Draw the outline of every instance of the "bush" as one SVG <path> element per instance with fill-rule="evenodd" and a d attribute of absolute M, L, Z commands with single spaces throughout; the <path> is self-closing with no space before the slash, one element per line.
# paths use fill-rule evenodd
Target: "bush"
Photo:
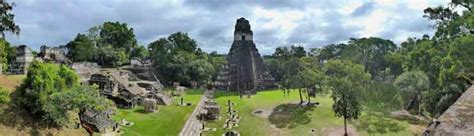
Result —
<path fill-rule="evenodd" d="M 99 96 L 99 92 L 96 87 L 84 86 L 79 85 L 78 77 L 74 71 L 66 66 L 62 65 L 61 66 L 49 63 L 33 62 L 29 68 L 25 81 L 13 95 L 12 103 L 17 107 L 29 112 L 33 117 L 41 120 L 45 124 L 57 126 L 63 126 L 69 124 L 70 116 L 69 112 L 79 111 L 80 108 L 97 109 L 104 109 L 107 105 L 107 100 Z"/>
<path fill-rule="evenodd" d="M 3 103 L 5 103 L 9 101 L 9 92 L 5 89 L 1 87 L 0 88 L 0 104 Z"/>

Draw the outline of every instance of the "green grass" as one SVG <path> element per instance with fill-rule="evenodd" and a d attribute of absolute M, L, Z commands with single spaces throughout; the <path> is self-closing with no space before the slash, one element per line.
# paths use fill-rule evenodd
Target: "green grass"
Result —
<path fill-rule="evenodd" d="M 14 91 L 16 86 L 20 85 L 26 77 L 26 75 L 0 75 L 0 87 L 4 88 L 12 92 Z"/>
<path fill-rule="evenodd" d="M 134 122 L 134 125 L 130 127 L 123 126 L 124 132 L 122 135 L 127 136 L 174 136 L 178 135 L 181 129 L 184 125 L 187 120 L 188 116 L 192 113 L 197 103 L 201 97 L 203 90 L 188 90 L 184 96 L 184 102 L 191 102 L 194 106 L 188 106 L 184 107 L 182 106 L 178 106 L 180 99 L 179 97 L 173 98 L 173 104 L 168 106 L 159 106 L 158 112 L 152 113 L 143 113 L 143 107 L 139 107 L 132 109 L 119 109 L 117 115 L 113 118 L 118 121 L 122 118 L 130 122 Z"/>
<path fill-rule="evenodd" d="M 257 109 L 272 110 L 273 108 L 282 104 L 299 102 L 299 96 L 297 91 L 291 91 L 290 96 L 284 97 L 282 91 L 275 90 L 273 91 L 266 91 L 258 92 L 258 94 L 253 96 L 249 99 L 248 98 L 240 99 L 238 95 L 227 92 L 216 92 L 216 101 L 221 105 L 221 120 L 207 124 L 207 127 L 219 128 L 217 132 L 208 132 L 204 134 L 206 135 L 219 136 L 228 130 L 222 128 L 226 117 L 228 116 L 225 114 L 227 107 L 225 104 L 229 99 L 236 104 L 235 109 L 238 110 L 242 118 L 238 127 L 234 129 L 243 135 L 263 136 L 264 135 L 307 135 L 310 130 L 314 128 L 320 133 L 326 128 L 336 127 L 342 125 L 342 120 L 334 116 L 334 114 L 331 109 L 333 101 L 326 95 L 321 95 L 311 100 L 314 102 L 318 102 L 321 104 L 304 114 L 310 118 L 309 122 L 305 121 L 298 123 L 291 128 L 285 127 L 287 128 L 278 129 L 274 128 L 268 119 L 252 115 L 252 112 Z M 295 120 L 298 120 L 302 118 L 295 117 Z"/>
<path fill-rule="evenodd" d="M 263 91 L 249 98 L 240 99 L 236 93 L 230 92 L 215 92 L 216 100 L 221 107 L 221 119 L 217 121 L 207 123 L 206 127 L 218 128 L 216 132 L 207 132 L 203 135 L 210 136 L 219 136 L 229 130 L 223 129 L 224 121 L 228 118 L 226 114 L 227 110 L 227 100 L 236 103 L 235 110 L 238 110 L 242 118 L 238 126 L 232 130 L 238 131 L 241 135 L 264 136 L 270 135 L 287 136 L 303 136 L 308 135 L 311 129 L 315 129 L 318 135 L 324 135 L 324 131 L 333 128 L 343 127 L 343 120 L 334 116 L 332 109 L 333 102 L 329 93 L 322 94 L 318 94 L 316 98 L 312 98 L 312 102 L 319 102 L 320 105 L 309 110 L 300 108 L 300 109 L 290 106 L 285 107 L 288 112 L 299 116 L 292 116 L 288 118 L 283 118 L 279 117 L 271 121 L 267 118 L 258 117 L 251 114 L 257 109 L 271 110 L 276 107 L 281 107 L 288 103 L 295 103 L 299 102 L 299 96 L 297 91 L 291 91 L 290 96 L 284 97 L 282 91 L 277 90 L 271 91 Z M 401 104 L 398 98 L 393 99 L 396 92 L 389 86 L 381 85 L 377 84 L 375 89 L 369 90 L 374 92 L 360 92 L 364 109 L 363 108 L 361 119 L 350 122 L 354 127 L 358 128 L 359 135 L 374 135 L 385 135 L 390 136 L 403 135 L 405 136 L 412 135 L 409 122 L 396 120 L 388 117 L 389 112 L 398 108 Z M 364 125 L 372 127 L 369 129 L 363 128 Z M 277 129 L 276 126 L 285 127 Z M 383 106 L 388 107 L 383 109 Z"/>

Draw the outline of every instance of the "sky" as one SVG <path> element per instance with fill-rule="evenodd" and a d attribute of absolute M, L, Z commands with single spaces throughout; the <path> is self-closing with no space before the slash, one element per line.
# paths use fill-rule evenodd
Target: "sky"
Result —
<path fill-rule="evenodd" d="M 42 45 L 54 46 L 65 45 L 79 33 L 83 33 L 94 26 L 100 25 L 107 21 L 117 21 L 128 24 L 133 29 L 139 44 L 145 46 L 154 41 L 178 31 L 185 32 L 197 41 L 199 47 L 208 52 L 215 51 L 219 53 L 227 53 L 233 41 L 233 35 L 236 19 L 243 17 L 249 20 L 254 34 L 254 41 L 261 54 L 271 54 L 276 47 L 298 45 L 307 48 L 321 47 L 329 44 L 347 42 L 349 38 L 378 37 L 389 39 L 398 44 L 410 37 L 420 37 L 424 34 L 433 35 L 433 22 L 423 18 L 423 8 L 446 5 L 450 0 L 309 0 L 223 0 L 179 0 L 175 1 L 169 0 L 15 0 L 16 7 L 14 7 L 15 21 L 20 27 L 21 31 L 19 36 L 8 34 L 6 38 L 11 43 L 17 45 L 25 44 L 36 50 Z"/>

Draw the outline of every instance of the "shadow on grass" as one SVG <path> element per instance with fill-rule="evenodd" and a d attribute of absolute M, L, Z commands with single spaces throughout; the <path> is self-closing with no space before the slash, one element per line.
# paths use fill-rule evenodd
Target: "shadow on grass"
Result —
<path fill-rule="evenodd" d="M 238 96 L 240 95 L 236 92 L 228 91 L 215 91 L 214 94 L 214 98 L 216 99 L 220 97 L 237 96 Z"/>
<path fill-rule="evenodd" d="M 282 104 L 274 108 L 268 119 L 270 122 L 278 128 L 294 128 L 298 126 L 298 125 L 302 125 L 307 124 L 311 122 L 311 117 L 310 117 L 314 107 L 310 106 L 301 106 L 298 104 Z"/>
<path fill-rule="evenodd" d="M 6 107 L 0 106 L 0 124 L 5 125 L 3 126 L 11 127 L 17 129 L 17 131 L 28 131 L 29 135 L 34 136 L 38 136 L 42 134 L 40 131 L 45 129 L 52 128 L 54 127 L 52 127 L 39 121 L 39 119 L 38 118 L 34 118 L 33 115 L 29 114 L 28 112 L 21 109 L 14 108 L 10 103 L 9 105 L 5 106 Z M 47 133 L 42 133 L 46 135 L 48 136 L 53 134 L 49 133 L 51 132 L 45 132 Z"/>
<path fill-rule="evenodd" d="M 405 129 L 402 125 L 395 121 L 391 118 L 385 116 L 383 113 L 379 112 L 370 112 L 370 113 L 363 115 L 356 121 L 354 121 L 354 124 L 358 130 L 366 131 L 370 135 L 375 134 L 379 134 L 394 133 L 399 132 Z"/>
<path fill-rule="evenodd" d="M 187 95 L 202 95 L 204 91 L 199 89 L 192 89 L 190 90 L 186 90 L 185 93 Z"/>
<path fill-rule="evenodd" d="M 150 112 L 147 112 L 142 108 L 141 107 L 136 109 L 133 111 L 137 113 L 146 114 Z"/>

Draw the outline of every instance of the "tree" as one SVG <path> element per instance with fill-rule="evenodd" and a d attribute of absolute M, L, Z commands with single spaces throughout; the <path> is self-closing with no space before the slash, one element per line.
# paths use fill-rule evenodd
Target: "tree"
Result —
<path fill-rule="evenodd" d="M 279 83 L 284 90 L 293 89 L 299 88 L 303 88 L 300 81 L 300 78 L 301 77 L 297 76 L 299 71 L 300 71 L 304 68 L 303 67 L 301 60 L 297 58 L 290 58 L 290 59 L 284 62 L 283 63 L 281 67 L 282 75 L 282 77 Z M 300 103 L 303 103 L 303 100 L 301 94 L 300 97 Z M 297 91 L 301 92 L 301 89 L 300 89 Z"/>
<path fill-rule="evenodd" d="M 304 57 L 306 56 L 306 52 L 304 48 L 305 47 L 299 46 L 291 46 L 291 53 L 293 57 L 295 57 L 299 58 Z"/>
<path fill-rule="evenodd" d="M 143 46 L 139 46 L 133 50 L 131 56 L 131 58 L 135 57 L 137 58 L 144 59 L 148 57 L 149 56 L 149 52 L 148 49 Z"/>
<path fill-rule="evenodd" d="M 107 100 L 99 95 L 97 88 L 86 87 L 79 85 L 78 77 L 73 70 L 64 65 L 59 66 L 55 64 L 38 62 L 34 61 L 28 69 L 27 77 L 17 90 L 12 95 L 12 102 L 15 106 L 25 110 L 37 119 L 41 119 L 44 123 L 55 126 L 62 126 L 68 123 L 70 118 L 68 112 L 78 111 L 79 108 L 83 108 L 102 109 L 107 106 Z"/>
<path fill-rule="evenodd" d="M 408 71 L 410 72 L 405 72 L 396 78 L 395 82 L 394 80 L 394 85 L 398 87 L 401 91 L 408 93 L 409 96 L 413 96 L 410 100 L 410 101 L 407 105 L 406 109 L 409 110 L 414 104 L 416 101 L 417 105 L 416 107 L 419 115 L 421 112 L 421 108 L 422 92 L 427 90 L 429 87 L 429 79 L 427 75 L 424 72 L 420 71 Z"/>
<path fill-rule="evenodd" d="M 10 47 L 8 46 L 10 46 L 8 42 L 2 38 L 0 40 L 0 64 L 4 71 L 5 70 L 6 70 L 8 65 L 6 65 L 10 62 L 8 60 L 9 52 L 8 52 Z M 1 70 L 0 73 L 2 72 Z"/>
<path fill-rule="evenodd" d="M 315 97 L 316 96 L 316 92 L 321 91 L 323 84 L 324 79 L 325 81 L 325 76 L 317 62 L 313 57 L 302 57 L 304 58 L 300 58 L 303 68 L 299 71 L 297 75 L 300 77 L 300 81 L 302 85 L 306 90 L 308 99 L 307 104 L 310 105 L 311 103 L 311 97 Z"/>
<path fill-rule="evenodd" d="M 91 28 L 83 34 L 78 34 L 73 41 L 69 42 L 66 46 L 68 50 L 68 57 L 72 58 L 73 61 L 88 61 L 95 62 L 103 66 L 108 66 L 117 67 L 129 62 L 132 57 L 142 57 L 147 54 L 145 47 L 138 47 L 133 30 L 133 28 L 128 28 L 128 25 L 126 23 L 114 22 L 104 22 L 104 24 L 97 26 Z"/>
<path fill-rule="evenodd" d="M 85 61 L 93 61 L 96 56 L 97 52 L 96 46 L 94 44 L 92 40 L 88 38 L 85 34 L 78 34 L 73 41 L 70 41 L 66 46 L 68 49 L 69 50 L 67 56 L 76 62 Z"/>
<path fill-rule="evenodd" d="M 392 41 L 375 37 L 371 37 L 369 38 L 362 38 L 356 39 L 352 38 L 348 43 L 348 45 L 342 52 L 341 56 L 346 59 L 351 60 L 356 63 L 364 65 L 365 69 L 371 74 L 374 80 L 384 81 L 386 74 L 381 74 L 389 69 L 391 65 L 387 59 L 389 54 L 395 51 L 397 48 L 395 44 Z M 399 73 L 389 73 L 392 74 L 401 74 Z"/>
<path fill-rule="evenodd" d="M 19 34 L 20 30 L 19 26 L 15 24 L 14 19 L 14 14 L 11 13 L 12 10 L 15 5 L 14 3 L 9 3 L 4 0 L 1 0 L 0 3 L 0 19 L 1 17 L 0 28 L 1 38 L 5 38 L 5 33 L 6 31 L 11 32 L 17 35 Z"/>
<path fill-rule="evenodd" d="M 304 48 L 305 47 L 299 46 L 293 46 L 289 47 L 277 47 L 272 55 L 273 57 L 278 58 L 284 60 L 286 60 L 293 57 L 300 58 L 306 56 L 306 52 Z"/>
<path fill-rule="evenodd" d="M 125 51 L 126 55 L 129 56 L 133 50 L 133 49 L 137 47 L 137 42 L 135 38 L 135 35 L 133 31 L 133 28 L 128 28 L 128 26 L 126 23 L 114 22 L 105 22 L 102 26 L 102 28 L 99 33 L 102 40 L 102 46 L 104 46 L 111 45 L 113 48 L 118 49 Z"/>
<path fill-rule="evenodd" d="M 366 73 L 362 65 L 356 64 L 346 60 L 330 60 L 326 63 L 324 67 L 325 73 L 329 76 L 327 80 L 327 84 L 332 90 L 332 99 L 334 100 L 333 109 L 337 117 L 343 117 L 344 119 L 345 135 L 347 135 L 347 125 L 346 121 L 349 120 L 356 119 L 360 116 L 361 112 L 361 107 L 358 100 L 356 92 L 360 89 L 364 89 L 364 85 L 370 78 L 370 74 Z"/>
<path fill-rule="evenodd" d="M 5 103 L 9 101 L 9 91 L 1 87 L 0 88 L 0 104 Z"/>
<path fill-rule="evenodd" d="M 210 57 L 210 56 L 197 47 L 196 41 L 190 37 L 189 37 L 187 33 L 177 32 L 170 35 L 166 38 L 161 38 L 149 44 L 148 47 L 150 51 L 150 56 L 161 75 L 168 81 L 177 82 L 184 84 L 188 84 L 192 81 L 205 82 L 212 81 L 210 80 L 217 76 L 217 69 L 220 69 L 223 63 L 223 58 Z"/>

